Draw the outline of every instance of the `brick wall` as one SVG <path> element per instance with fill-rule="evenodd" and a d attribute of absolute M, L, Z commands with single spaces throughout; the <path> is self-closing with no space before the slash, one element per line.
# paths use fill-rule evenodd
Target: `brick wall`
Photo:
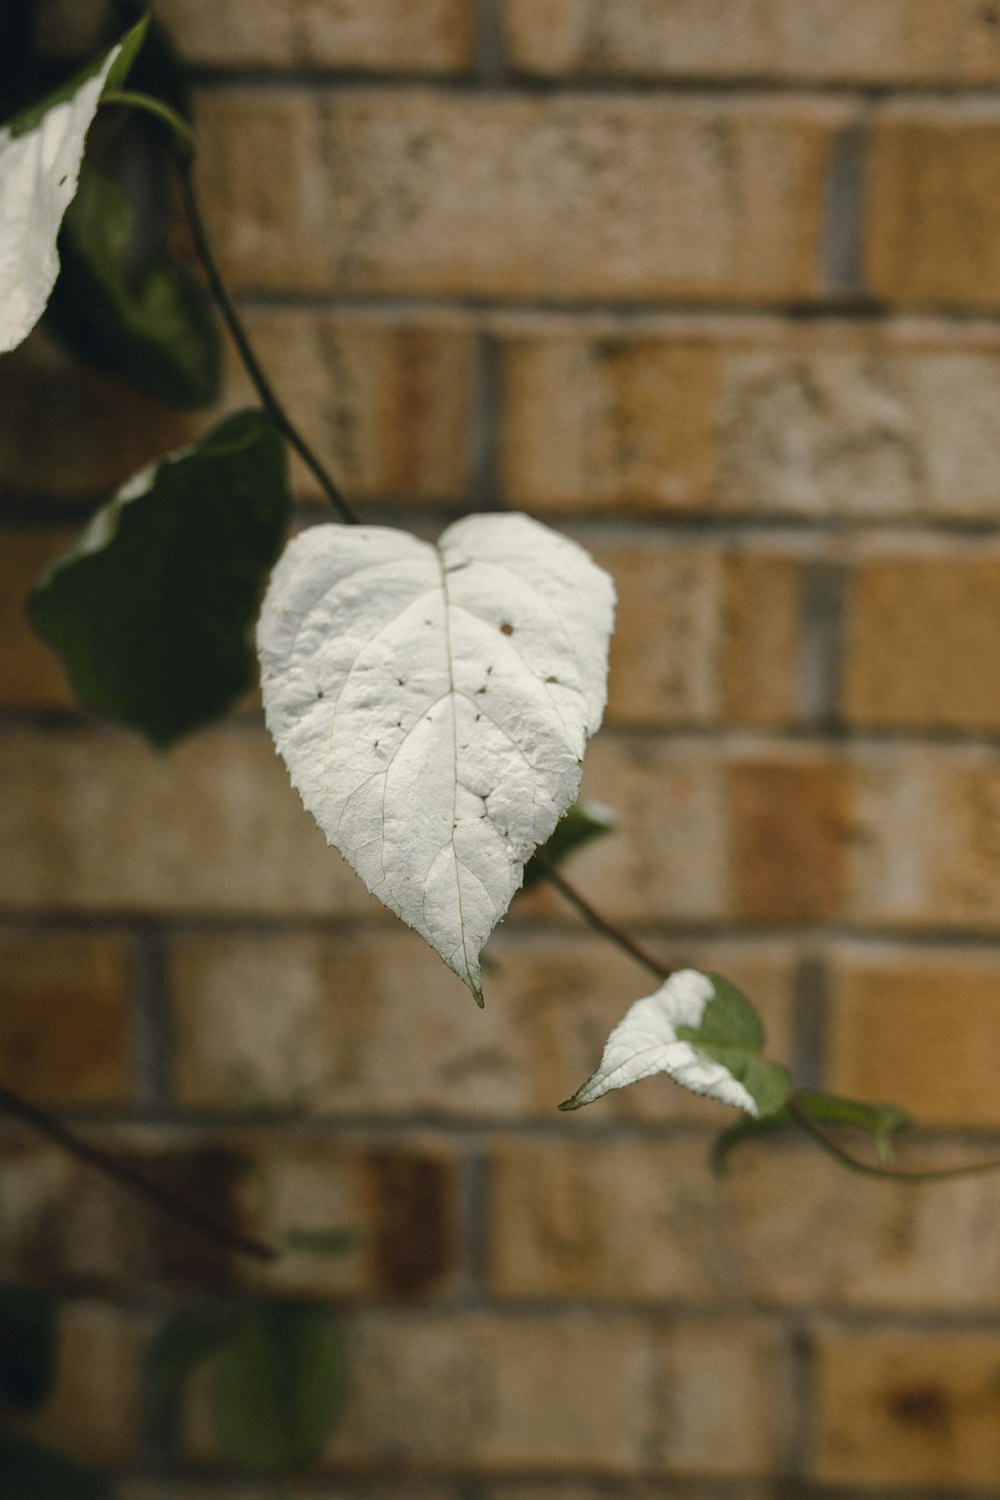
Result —
<path fill-rule="evenodd" d="M 920 1160 L 947 1165 L 1000 1143 L 1000 7 L 970 0 L 158 0 L 196 76 L 203 183 L 221 256 L 265 363 L 310 436 L 369 518 L 433 530 L 465 508 L 522 507 L 581 538 L 617 576 L 621 598 L 608 723 L 588 757 L 586 787 L 620 812 L 622 832 L 576 859 L 577 884 L 666 959 L 719 968 L 750 991 L 801 1082 L 910 1106 L 930 1126 Z M 709 1177 L 705 1150 L 726 1113 L 655 1080 L 567 1119 L 554 1108 L 592 1069 L 609 1026 L 649 982 L 545 891 L 522 901 L 491 946 L 486 1012 L 365 893 L 302 813 L 253 706 L 164 756 L 81 715 L 19 612 L 30 579 L 96 497 L 192 428 L 105 379 L 84 376 L 41 335 L 1 365 L 0 944 L 0 1074 L 235 1220 L 292 1248 L 266 1274 L 162 1218 L 9 1124 L 0 1138 L 0 1253 L 5 1274 L 51 1286 L 66 1298 L 66 1354 L 56 1398 L 31 1429 L 122 1477 L 125 1500 L 264 1500 L 220 1466 L 198 1394 L 166 1425 L 149 1413 L 148 1351 L 184 1298 L 272 1295 L 327 1300 L 344 1310 L 353 1381 L 348 1412 L 305 1496 L 318 1500 L 780 1500 L 996 1493 L 1000 1477 L 1000 1182 L 987 1176 L 909 1190 L 855 1178 L 793 1141 L 747 1147 L 723 1183 Z M 58 0 L 42 8 L 51 47 L 79 42 L 97 7 Z M 357 1230 L 344 1254 L 324 1254 L 303 1231 Z M 326 519 L 300 473 L 306 519 Z M 248 396 L 234 367 L 225 401 Z"/>

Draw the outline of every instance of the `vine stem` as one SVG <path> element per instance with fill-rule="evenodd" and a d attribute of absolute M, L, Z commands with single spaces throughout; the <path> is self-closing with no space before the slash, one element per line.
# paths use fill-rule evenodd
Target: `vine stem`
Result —
<path fill-rule="evenodd" d="M 144 93 L 114 88 L 102 94 L 101 104 L 137 109 L 157 119 L 171 131 L 175 148 L 175 160 L 186 215 L 194 244 L 206 274 L 210 289 L 244 366 L 263 404 L 275 425 L 313 474 L 344 522 L 361 525 L 361 518 L 338 488 L 329 473 L 298 430 L 277 396 L 255 354 L 245 329 L 224 281 L 212 247 L 194 183 L 193 170 L 196 151 L 196 136 L 188 122 L 163 101 Z"/>
<path fill-rule="evenodd" d="M 535 850 L 534 858 L 544 871 L 546 879 L 577 909 L 591 927 L 608 938 L 661 981 L 665 981 L 675 971 L 665 967 L 646 949 L 597 911 L 571 883 L 545 853 L 543 848 Z"/>
<path fill-rule="evenodd" d="M 1000 1158 L 992 1158 L 979 1162 L 941 1168 L 906 1168 L 887 1163 L 881 1164 L 872 1162 L 856 1154 L 844 1145 L 803 1107 L 792 1092 L 786 1100 L 786 1106 L 791 1117 L 820 1147 L 850 1170 L 866 1175 L 912 1184 L 954 1179 L 1000 1170 Z"/>
<path fill-rule="evenodd" d="M 266 1243 L 232 1228 L 134 1168 L 120 1157 L 90 1143 L 50 1113 L 27 1100 L 5 1085 L 0 1084 L 0 1109 L 22 1121 L 78 1159 L 155 1205 L 163 1212 L 241 1253 L 264 1262 L 273 1262 L 277 1257 L 277 1251 Z"/>

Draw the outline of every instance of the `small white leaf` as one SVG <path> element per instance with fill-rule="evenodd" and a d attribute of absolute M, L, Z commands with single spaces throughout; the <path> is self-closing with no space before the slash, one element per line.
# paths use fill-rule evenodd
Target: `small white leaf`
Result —
<path fill-rule="evenodd" d="M 5 353 L 20 344 L 42 316 L 58 275 L 59 265 L 56 242 L 62 219 L 76 191 L 86 136 L 94 117 L 106 79 L 124 44 L 113 46 L 96 70 L 83 80 L 72 94 L 52 104 L 31 128 L 18 131 L 17 124 L 0 129 L 0 350 Z"/>
<path fill-rule="evenodd" d="M 598 1070 L 560 1109 L 576 1109 L 597 1099 L 608 1092 L 663 1071 L 675 1081 L 696 1093 L 707 1095 L 755 1116 L 759 1113 L 756 1099 L 728 1068 L 676 1033 L 679 1027 L 698 1029 L 707 1005 L 716 996 L 714 977 L 689 968 L 673 973 L 655 993 L 635 1002 L 610 1034 Z"/>
<path fill-rule="evenodd" d="M 576 797 L 585 742 L 599 725 L 605 704 L 608 642 L 613 622 L 614 584 L 580 546 L 523 515 L 470 516 L 447 529 L 435 547 L 399 530 L 321 525 L 294 537 L 272 575 L 257 631 L 267 725 L 307 809 L 376 896 L 427 940 L 481 1000 L 479 952 L 521 883 L 524 863 Z"/>

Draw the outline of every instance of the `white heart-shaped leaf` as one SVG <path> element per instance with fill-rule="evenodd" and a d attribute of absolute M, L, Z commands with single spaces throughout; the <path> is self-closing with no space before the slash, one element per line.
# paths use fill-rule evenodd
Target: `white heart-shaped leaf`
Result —
<path fill-rule="evenodd" d="M 782 1106 L 790 1087 L 786 1069 L 759 1057 L 765 1039 L 763 1027 L 751 1003 L 737 988 L 720 976 L 685 968 L 672 974 L 654 994 L 635 1002 L 610 1034 L 598 1069 L 561 1109 L 570 1111 L 592 1102 L 607 1093 L 662 1071 L 686 1088 L 741 1109 L 755 1117 L 769 1115 Z"/>
<path fill-rule="evenodd" d="M 76 191 L 86 137 L 112 69 L 121 55 L 133 56 L 146 33 L 144 20 L 71 85 L 0 129 L 0 353 L 18 346 L 42 316 L 60 270 L 56 242 L 62 219 Z"/>
<path fill-rule="evenodd" d="M 613 583 L 580 546 L 523 515 L 471 516 L 450 527 L 434 546 L 396 529 L 331 525 L 309 529 L 291 541 L 272 576 L 257 630 L 267 723 L 307 809 L 376 896 L 426 939 L 481 1000 L 479 952 L 520 885 L 524 863 L 576 797 L 585 742 L 601 722 L 606 696 L 607 649 L 615 610 Z"/>

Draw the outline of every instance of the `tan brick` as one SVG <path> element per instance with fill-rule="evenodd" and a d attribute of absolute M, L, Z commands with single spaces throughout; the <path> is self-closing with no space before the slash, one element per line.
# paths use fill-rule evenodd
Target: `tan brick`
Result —
<path fill-rule="evenodd" d="M 752 0 L 581 0 L 505 0 L 503 13 L 508 47 L 514 65 L 532 73 L 662 77 L 719 77 L 847 81 L 856 83 L 977 82 L 1000 77 L 1000 30 L 989 7 L 972 0 Z"/>
<path fill-rule="evenodd" d="M 208 9 L 197 0 L 156 0 L 154 10 L 171 28 L 180 51 L 188 61 L 222 67 L 324 67 L 365 71 L 454 73 L 469 68 L 474 54 L 474 15 L 468 0 L 426 0 L 416 9 L 409 0 L 340 0 L 332 6 L 325 0 L 260 0 L 248 8 L 241 0 L 223 0 Z"/>
<path fill-rule="evenodd" d="M 994 105 L 979 102 L 910 105 L 888 110 L 873 132 L 868 166 L 867 213 L 864 253 L 866 282 L 873 295 L 893 303 L 932 304 L 953 307 L 996 307 L 1000 299 L 1000 210 L 995 193 L 996 163 L 1000 146 L 1000 114 Z"/>
<path fill-rule="evenodd" d="M 975 950 L 940 953 L 892 948 L 841 952 L 837 963 L 834 998 L 829 1020 L 827 1076 L 831 1090 L 860 1098 L 889 1100 L 909 1110 L 920 1123 L 986 1127 L 1000 1126 L 1000 1103 L 997 1098 L 995 1060 L 1000 1051 L 1000 1014 L 996 1001 L 1000 966 L 995 958 Z"/>
<path fill-rule="evenodd" d="M 729 771 L 730 818 L 730 890 L 734 911 L 751 920 L 818 920 L 835 918 L 843 906 L 847 877 L 846 844 L 849 826 L 851 784 L 848 766 L 825 755 L 813 760 L 787 760 L 779 756 L 734 764 Z"/>
<path fill-rule="evenodd" d="M 276 309 L 253 309 L 244 319 L 256 352 L 287 409 L 346 494 L 359 500 L 456 501 L 468 492 L 471 414 L 474 379 L 472 338 L 458 319 L 399 323 Z M 227 389 L 226 406 L 258 404 L 258 398 L 233 359 Z M 316 481 L 296 459 L 296 486 L 304 495 L 320 495 Z"/>
<path fill-rule="evenodd" d="M 454 1152 L 439 1139 L 411 1131 L 405 1143 L 383 1140 L 298 1138 L 293 1141 L 256 1134 L 202 1133 L 195 1138 L 133 1131 L 101 1135 L 100 1143 L 142 1175 L 225 1228 L 253 1236 L 280 1251 L 277 1260 L 263 1267 L 225 1241 L 53 1148 L 12 1138 L 3 1145 L 3 1220 L 0 1243 L 5 1270 L 12 1276 L 79 1293 L 97 1294 L 163 1287 L 200 1293 L 241 1289 L 299 1298 L 377 1297 L 386 1300 L 418 1300 L 453 1292 L 463 1272 Z"/>
<path fill-rule="evenodd" d="M 952 1180 L 921 1187 L 860 1179 L 804 1141 L 769 1140 L 737 1149 L 724 1179 L 713 1178 L 708 1166 L 708 1141 L 593 1140 L 575 1141 L 507 1137 L 491 1146 L 490 1287 L 501 1298 L 715 1306 L 840 1307 L 907 1310 L 995 1310 L 1000 1303 L 1000 1261 L 996 1189 L 987 1177 Z M 968 1148 L 943 1151 L 920 1144 L 905 1158 L 914 1165 L 937 1166 L 970 1159 Z M 942 1253 L 941 1231 L 947 1225 L 947 1254 Z M 778 1047 L 769 1045 L 768 1056 L 781 1057 Z"/>
<path fill-rule="evenodd" d="M 8 1084 L 37 1103 L 64 1105 L 124 1105 L 131 1096 L 129 1059 L 130 1027 L 128 984 L 128 947 L 119 935 L 48 932 L 0 932 L 0 970 L 3 974 L 4 999 L 0 1012 L 0 1072 Z"/>
<path fill-rule="evenodd" d="M 454 1486 L 428 1484 L 407 1480 L 402 1484 L 373 1482 L 362 1479 L 333 1481 L 318 1488 L 314 1480 L 308 1480 L 302 1488 L 291 1481 L 286 1488 L 287 1500 L 455 1500 Z M 124 1500 L 219 1500 L 219 1486 L 214 1477 L 201 1482 L 194 1480 L 175 1482 L 139 1480 L 117 1484 L 116 1492 Z M 227 1500 L 274 1500 L 274 1485 L 266 1482 L 260 1485 L 241 1486 L 235 1490 L 227 1485 L 224 1493 Z"/>
<path fill-rule="evenodd" d="M 502 342 L 503 423 L 499 450 L 509 503 L 537 512 L 615 510 L 630 512 L 710 511 L 884 517 L 917 514 L 996 519 L 1000 503 L 991 460 L 1000 445 L 1000 347 L 989 329 L 946 339 L 915 323 L 878 330 L 822 324 L 805 332 L 766 322 L 649 318 L 631 332 L 618 323 L 603 329 L 580 319 L 510 328 Z"/>
<path fill-rule="evenodd" d="M 748 552 L 725 557 L 723 576 L 723 609 L 720 672 L 720 695 L 722 714 L 726 719 L 778 727 L 799 717 L 799 692 L 802 663 L 801 621 L 803 574 L 801 560 L 787 556 Z"/>
<path fill-rule="evenodd" d="M 1000 1393 L 997 1382 L 996 1334 L 968 1332 L 917 1333 L 902 1329 L 852 1331 L 830 1328 L 823 1331 L 817 1346 L 817 1425 L 810 1465 L 810 1476 L 831 1484 L 937 1486 L 950 1489 L 994 1485 L 1000 1461 Z"/>
<path fill-rule="evenodd" d="M 576 1481 L 565 1483 L 557 1482 L 530 1484 L 521 1482 L 489 1486 L 481 1492 L 484 1500 L 607 1500 L 607 1488 L 599 1483 L 593 1485 Z M 718 1490 L 699 1487 L 698 1494 L 699 1500 L 768 1500 L 768 1493 L 751 1484 L 734 1488 L 731 1481 L 725 1480 Z M 639 1481 L 619 1483 L 614 1492 L 616 1500 L 664 1500 L 662 1485 L 654 1481 L 647 1483 Z"/>
<path fill-rule="evenodd" d="M 202 98 L 202 179 L 226 273 L 237 286 L 513 298 L 785 300 L 814 292 L 823 167 L 832 131 L 848 117 L 843 106 L 827 101 L 744 101 L 446 96 L 424 91 L 363 90 L 327 99 L 247 90 Z"/>
<path fill-rule="evenodd" d="M 17 910 L 48 906 L 80 910 L 248 911 L 347 916 L 384 914 L 304 811 L 268 738 L 252 729 L 236 728 L 202 734 L 166 754 L 154 752 L 132 737 L 84 730 L 51 735 L 9 731 L 0 745 L 4 784 L 19 791 L 0 805 L 0 903 Z"/>
<path fill-rule="evenodd" d="M 843 713 L 856 725 L 915 726 L 977 730 L 996 728 L 1000 720 L 1000 557 L 985 554 L 980 542 L 974 554 L 876 557 L 860 564 L 850 593 L 843 690 Z"/>
<path fill-rule="evenodd" d="M 57 658 L 36 636 L 28 623 L 24 608 L 27 597 L 40 572 L 68 543 L 71 533 L 53 528 L 17 528 L 0 532 L 0 567 L 2 571 L 0 590 L 0 637 L 4 642 L 4 651 L 0 663 L 0 703 L 15 708 L 65 708 L 73 699 Z"/>
<path fill-rule="evenodd" d="M 27 496 L 106 498 L 118 485 L 152 459 L 190 440 L 195 427 L 190 416 L 171 412 L 112 377 L 99 375 L 77 364 L 39 331 L 15 352 L 0 361 L 0 489 Z"/>
<path fill-rule="evenodd" d="M 171 969 L 178 1102 L 187 1109 L 240 1111 L 296 1109 L 340 1115 L 428 1115 L 505 1119 L 540 1116 L 556 1121 L 555 1106 L 594 1070 L 607 1035 L 630 1001 L 649 991 L 651 982 L 633 962 L 594 935 L 530 936 L 510 926 L 490 944 L 484 1013 L 474 1009 L 467 992 L 422 942 L 400 929 L 373 939 L 306 935 L 278 938 L 192 936 L 177 943 Z M 726 973 L 759 1004 L 777 1049 L 788 1051 L 793 961 L 781 944 L 700 942 L 661 951 L 667 963 L 690 962 Z M 717 1107 L 659 1081 L 610 1096 L 593 1119 L 719 1119 Z"/>
<path fill-rule="evenodd" d="M 140 1363 L 148 1332 L 147 1320 L 138 1314 L 94 1303 L 83 1302 L 66 1304 L 61 1311 L 58 1373 L 53 1393 L 37 1414 L 16 1419 L 5 1412 L 4 1425 L 81 1463 L 97 1468 L 137 1462 L 141 1448 Z"/>

